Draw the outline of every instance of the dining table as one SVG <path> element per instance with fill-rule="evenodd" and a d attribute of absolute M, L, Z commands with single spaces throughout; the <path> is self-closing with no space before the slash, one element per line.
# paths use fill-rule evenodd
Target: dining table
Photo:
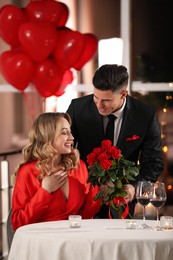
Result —
<path fill-rule="evenodd" d="M 164 229 L 160 231 L 155 231 L 156 220 L 146 220 L 146 222 L 149 226 L 149 228 L 145 229 L 138 228 L 143 220 L 111 219 L 82 219 L 80 227 L 74 225 L 74 227 L 70 227 L 68 220 L 55 221 L 38 223 L 26 225 L 19 228 L 15 232 L 9 254 L 8 260 L 173 260 L 173 229 Z"/>

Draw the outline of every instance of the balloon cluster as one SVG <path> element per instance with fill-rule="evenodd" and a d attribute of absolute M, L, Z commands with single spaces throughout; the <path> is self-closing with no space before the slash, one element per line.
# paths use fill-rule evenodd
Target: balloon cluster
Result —
<path fill-rule="evenodd" d="M 24 8 L 19 8 L 13 5 L 5 5 L 0 10 L 0 37 L 10 45 L 10 49 L 2 53 L 0 57 L 0 69 L 5 79 L 18 90 L 23 91 L 27 88 L 30 83 L 34 85 L 39 94 L 44 97 L 48 97 L 54 95 L 59 96 L 63 94 L 67 85 L 71 83 L 73 79 L 72 68 L 80 70 L 86 62 L 92 58 L 96 51 L 98 46 L 98 40 L 93 34 L 89 33 L 82 34 L 65 26 L 69 15 L 68 7 L 64 3 L 53 0 L 38 0 L 36 1 L 32 1 Z"/>

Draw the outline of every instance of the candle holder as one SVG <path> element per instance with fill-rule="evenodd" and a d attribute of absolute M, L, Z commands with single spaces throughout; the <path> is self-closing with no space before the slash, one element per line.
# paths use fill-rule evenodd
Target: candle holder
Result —
<path fill-rule="evenodd" d="M 173 217 L 171 216 L 163 216 L 160 218 L 160 222 L 161 228 L 162 228 L 166 230 L 171 229 L 173 228 Z"/>
<path fill-rule="evenodd" d="M 71 228 L 79 228 L 81 225 L 81 219 L 82 219 L 81 215 L 70 215 L 68 219 L 69 219 L 69 224 Z"/>
<path fill-rule="evenodd" d="M 130 221 L 126 221 L 126 228 L 129 229 L 136 229 L 137 228 L 137 224 L 136 221 L 132 220 L 128 220 Z"/>

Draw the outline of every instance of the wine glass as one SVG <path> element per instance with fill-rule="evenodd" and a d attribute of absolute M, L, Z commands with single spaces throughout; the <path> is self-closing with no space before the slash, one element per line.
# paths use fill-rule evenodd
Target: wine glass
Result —
<path fill-rule="evenodd" d="M 149 227 L 145 222 L 145 208 L 150 202 L 151 187 L 152 188 L 151 182 L 147 181 L 139 181 L 137 185 L 136 192 L 136 196 L 137 202 L 141 204 L 143 207 L 143 223 L 139 226 L 137 227 L 142 229 L 149 228 Z"/>
<path fill-rule="evenodd" d="M 158 230 L 162 230 L 162 229 L 159 224 L 159 209 L 165 204 L 167 197 L 165 185 L 163 182 L 157 182 L 152 184 L 153 186 L 152 188 L 150 201 L 152 205 L 156 208 L 157 218 L 157 220 L 155 230 L 160 231 Z"/>

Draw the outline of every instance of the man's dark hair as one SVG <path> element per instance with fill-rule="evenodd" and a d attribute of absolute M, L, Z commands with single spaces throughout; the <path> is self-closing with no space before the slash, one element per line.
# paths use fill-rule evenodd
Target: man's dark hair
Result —
<path fill-rule="evenodd" d="M 101 90 L 109 90 L 113 91 L 113 92 L 118 90 L 124 86 L 127 86 L 128 82 L 129 74 L 128 76 L 127 68 L 122 65 L 117 65 L 115 64 L 111 65 L 105 64 L 107 65 L 102 65 L 101 67 L 97 69 L 93 77 L 93 81 L 92 81 L 95 88 Z"/>

